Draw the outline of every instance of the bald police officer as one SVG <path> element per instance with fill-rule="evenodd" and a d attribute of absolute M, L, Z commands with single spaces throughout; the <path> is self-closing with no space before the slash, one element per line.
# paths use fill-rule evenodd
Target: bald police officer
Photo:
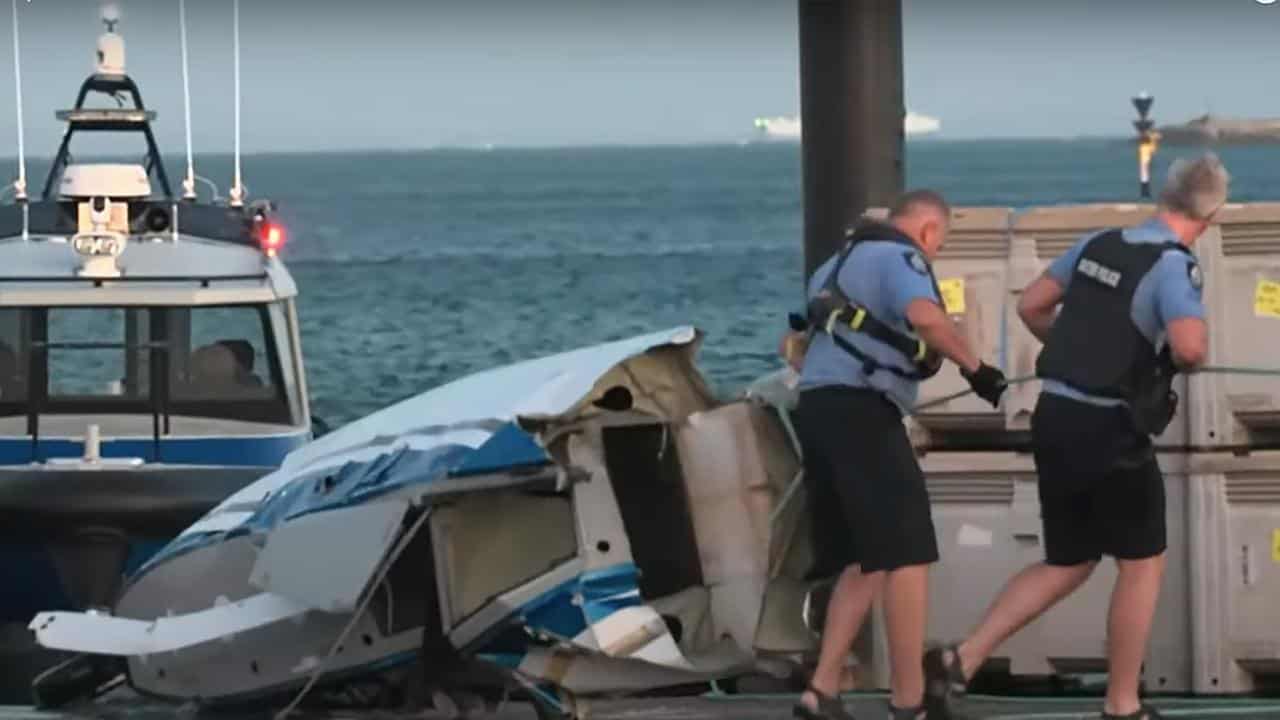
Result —
<path fill-rule="evenodd" d="M 956 645 L 930 650 L 926 657 L 930 696 L 944 703 L 950 693 L 961 693 L 971 676 L 1003 641 L 1084 583 L 1104 554 L 1115 558 L 1119 569 L 1107 624 L 1109 684 L 1102 717 L 1146 720 L 1160 715 L 1139 701 L 1138 688 L 1142 663 L 1161 584 L 1166 548 L 1165 491 L 1150 439 L 1164 431 L 1175 411 L 1170 385 L 1176 372 L 1201 366 L 1208 350 L 1200 268 L 1190 249 L 1227 199 L 1228 174 L 1213 154 L 1173 164 L 1154 217 L 1135 227 L 1105 230 L 1082 239 L 1025 289 L 1018 311 L 1026 326 L 1045 343 L 1036 368 L 1044 384 L 1031 424 L 1042 514 L 1045 560 L 1022 571 L 1011 580 L 968 639 Z"/>
<path fill-rule="evenodd" d="M 922 190 L 905 194 L 892 206 L 887 223 L 865 222 L 851 234 L 844 249 L 817 269 L 810 281 L 807 320 L 814 329 L 801 365 L 796 416 L 813 519 L 817 576 L 838 578 L 827 607 L 819 664 L 794 713 L 801 718 L 849 718 L 836 697 L 845 660 L 875 597 L 884 589 L 892 670 L 891 717 L 904 720 L 924 717 L 922 659 L 926 619 L 927 567 L 939 557 L 925 481 L 901 420 L 916 402 L 918 383 L 938 371 L 943 357 L 954 361 L 976 392 L 995 406 L 1006 386 L 1003 373 L 979 360 L 945 313 L 931 266 L 949 231 L 951 209 L 938 193 Z"/>

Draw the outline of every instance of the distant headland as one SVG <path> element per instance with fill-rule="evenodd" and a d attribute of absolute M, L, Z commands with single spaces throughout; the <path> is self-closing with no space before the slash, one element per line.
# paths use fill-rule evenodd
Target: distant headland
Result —
<path fill-rule="evenodd" d="M 1250 144 L 1261 143 L 1280 143 L 1280 118 L 1252 119 L 1231 118 L 1206 114 L 1184 123 L 1158 127 L 1162 143 L 1178 145 Z"/>

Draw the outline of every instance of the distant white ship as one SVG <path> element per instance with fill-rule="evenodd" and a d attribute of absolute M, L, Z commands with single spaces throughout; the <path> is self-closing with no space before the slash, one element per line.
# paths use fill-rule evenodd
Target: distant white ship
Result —
<path fill-rule="evenodd" d="M 778 117 L 762 117 L 755 120 L 755 126 L 765 139 L 776 140 L 799 140 L 801 136 L 801 123 L 798 116 L 780 116 Z M 904 131 L 906 136 L 915 136 L 926 135 L 938 132 L 941 125 L 939 119 L 907 111 L 904 120 Z"/>

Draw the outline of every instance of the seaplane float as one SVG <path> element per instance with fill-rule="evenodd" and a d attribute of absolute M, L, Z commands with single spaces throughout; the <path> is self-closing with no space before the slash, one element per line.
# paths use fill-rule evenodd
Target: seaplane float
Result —
<path fill-rule="evenodd" d="M 181 198 L 174 194 L 150 125 L 154 117 L 124 67 L 124 42 L 115 29 L 119 12 L 109 6 L 102 15 L 108 30 L 98 41 L 96 71 L 82 83 L 73 108 L 56 114 L 66 127 L 41 194 L 28 196 L 22 135 L 19 69 L 19 176 L 0 208 L 0 576 L 0 622 L 22 631 L 38 610 L 111 608 L 126 576 L 222 500 L 280 466 L 286 455 L 313 438 L 295 304 L 298 289 L 279 256 L 285 236 L 269 201 L 246 203 L 238 174 L 228 202 L 198 200 L 190 158 Z M 141 164 L 85 163 L 73 159 L 72 146 L 85 135 L 113 135 L 109 153 L 123 155 L 119 135 L 141 138 L 145 151 Z"/>
<path fill-rule="evenodd" d="M 693 361 L 703 335 L 693 327 L 679 327 L 481 372 L 453 381 L 353 422 L 290 453 L 281 467 L 223 501 L 135 571 L 109 610 L 41 612 L 29 625 L 41 646 L 81 654 L 35 684 L 43 705 L 57 705 L 125 682 L 142 695 L 214 707 L 276 707 L 363 686 L 362 697 L 387 697 L 370 686 L 421 683 L 438 696 L 498 701 L 512 696 L 532 701 L 543 717 L 580 717 L 589 698 L 680 687 L 749 676 L 787 679 L 816 648 L 811 549 L 799 452 L 788 416 L 795 398 L 784 374 L 769 376 L 733 400 L 717 400 Z"/>

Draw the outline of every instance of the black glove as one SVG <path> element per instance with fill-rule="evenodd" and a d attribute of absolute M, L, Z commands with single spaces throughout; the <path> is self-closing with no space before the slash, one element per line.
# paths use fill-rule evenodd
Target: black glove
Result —
<path fill-rule="evenodd" d="M 1000 370 L 983 362 L 975 372 L 971 373 L 961 368 L 961 374 L 976 394 L 988 402 L 994 407 L 998 407 L 1001 396 L 1008 386 L 1005 376 Z"/>

